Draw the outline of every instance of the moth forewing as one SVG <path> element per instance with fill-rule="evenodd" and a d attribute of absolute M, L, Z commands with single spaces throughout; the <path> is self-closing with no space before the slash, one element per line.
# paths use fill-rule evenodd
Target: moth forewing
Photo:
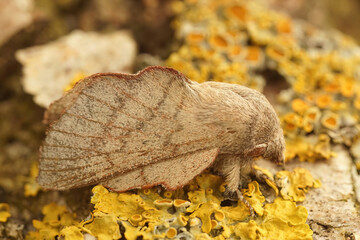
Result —
<path fill-rule="evenodd" d="M 175 70 L 161 67 L 149 67 L 135 75 L 107 73 L 93 75 L 84 79 L 60 99 L 52 104 L 47 113 L 50 124 L 40 152 L 38 183 L 47 189 L 64 190 L 98 183 L 102 183 L 117 191 L 123 191 L 135 187 L 140 188 L 161 184 L 171 189 L 179 187 L 190 180 L 212 164 L 220 150 L 217 137 L 224 132 L 207 124 L 197 121 L 194 110 L 198 104 L 199 99 L 192 85 L 197 85 Z M 131 180 L 135 175 L 139 181 Z M 170 175 L 169 167 L 172 171 Z"/>

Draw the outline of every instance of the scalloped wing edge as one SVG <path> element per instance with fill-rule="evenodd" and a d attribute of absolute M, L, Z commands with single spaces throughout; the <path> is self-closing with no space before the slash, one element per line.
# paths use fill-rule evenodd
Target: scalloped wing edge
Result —
<path fill-rule="evenodd" d="M 100 77 L 109 76 L 115 77 L 120 79 L 127 80 L 136 79 L 140 77 L 141 75 L 158 71 L 164 71 L 180 76 L 189 83 L 192 83 L 182 73 L 172 68 L 159 66 L 149 66 L 140 71 L 135 74 L 117 73 L 99 73 L 91 75 L 77 82 L 74 87 L 63 95 L 60 99 L 56 100 L 52 103 L 50 105 L 44 114 L 43 123 L 48 125 L 60 118 L 60 117 L 73 103 L 81 92 L 87 85 L 92 83 L 96 79 Z"/>

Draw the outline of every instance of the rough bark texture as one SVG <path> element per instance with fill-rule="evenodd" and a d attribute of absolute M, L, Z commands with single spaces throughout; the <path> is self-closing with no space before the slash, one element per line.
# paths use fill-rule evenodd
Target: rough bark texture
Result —
<path fill-rule="evenodd" d="M 306 199 L 301 205 L 305 206 L 309 212 L 308 223 L 314 233 L 313 237 L 318 240 L 333 239 L 360 239 L 360 220 L 359 203 L 356 199 L 356 195 L 359 195 L 359 192 L 355 192 L 355 189 L 359 189 L 359 177 L 355 170 L 353 162 L 346 149 L 340 146 L 336 146 L 336 150 L 337 156 L 327 161 L 313 163 L 293 161 L 285 165 L 286 170 L 291 170 L 297 167 L 302 167 L 308 169 L 314 177 L 320 179 L 322 185 L 320 188 L 312 189 L 306 194 Z M 264 161 L 262 161 L 257 164 L 276 171 L 275 167 Z"/>

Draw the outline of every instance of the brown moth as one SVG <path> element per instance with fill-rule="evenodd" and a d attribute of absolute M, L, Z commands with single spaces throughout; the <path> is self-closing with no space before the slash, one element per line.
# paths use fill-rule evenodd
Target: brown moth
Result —
<path fill-rule="evenodd" d="M 146 188 L 157 185 L 162 185 L 167 189 L 172 190 L 180 188 L 210 166 L 223 175 L 228 183 L 228 191 L 237 192 L 242 183 L 242 179 L 250 172 L 253 158 L 261 156 L 276 163 L 284 163 L 284 139 L 278 118 L 272 106 L 260 92 L 239 85 L 216 82 L 197 83 L 190 80 L 174 69 L 162 67 L 149 67 L 135 75 L 127 74 L 103 73 L 93 75 L 82 80 L 75 87 L 49 107 L 45 119 L 50 125 L 47 131 L 46 137 L 40 150 L 39 173 L 38 182 L 46 189 L 62 190 L 100 183 L 115 191 L 124 191 L 135 188 Z"/>

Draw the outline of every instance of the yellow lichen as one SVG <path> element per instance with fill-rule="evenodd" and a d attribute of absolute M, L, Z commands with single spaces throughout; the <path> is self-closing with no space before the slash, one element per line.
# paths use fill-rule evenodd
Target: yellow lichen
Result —
<path fill-rule="evenodd" d="M 223 178 L 212 174 L 201 174 L 184 188 L 186 194 L 175 191 L 170 194 L 157 188 L 142 190 L 137 190 L 137 193 L 116 193 L 110 192 L 101 185 L 93 187 L 93 196 L 91 201 L 94 205 L 94 209 L 91 214 L 91 218 L 80 223 L 75 220 L 75 215 L 68 212 L 64 206 L 59 206 L 53 203 L 45 206 L 43 210 L 44 217 L 42 221 L 34 220 L 33 224 L 37 231 L 28 233 L 27 239 L 48 239 L 61 236 L 67 239 L 81 239 L 85 233 L 92 235 L 100 239 L 118 239 L 122 237 L 130 239 L 178 238 L 185 236 L 190 236 L 196 239 L 226 239 L 237 236 L 246 239 L 255 239 L 265 236 L 272 240 L 278 231 L 281 236 L 293 236 L 292 230 L 305 239 L 312 233 L 305 223 L 307 216 L 306 210 L 290 201 L 278 198 L 272 203 L 265 203 L 265 198 L 260 190 L 259 184 L 255 181 L 248 184 L 248 188 L 240 190 L 244 197 L 255 210 L 257 217 L 251 218 L 249 210 L 243 201 L 232 202 L 236 206 L 221 206 L 225 199 L 224 193 L 219 190 L 224 186 Z M 286 183 L 290 190 L 294 188 L 307 191 L 311 187 L 317 187 L 318 182 L 312 179 L 310 174 L 301 169 L 297 169 L 292 172 L 280 172 L 276 175 L 283 182 L 284 175 L 290 180 Z M 181 196 L 184 198 L 163 198 L 164 195 L 173 197 Z M 300 194 L 294 190 L 288 192 L 295 192 L 295 197 Z M 271 173 L 262 169 L 271 178 Z M 293 195 L 281 195 L 286 198 Z"/>
<path fill-rule="evenodd" d="M 223 192 L 223 187 L 224 181 L 222 177 L 221 176 L 213 175 L 200 175 L 196 177 L 196 182 L 199 187 L 203 189 L 205 189 L 205 193 L 210 193 L 211 190 L 211 194 L 207 194 L 208 196 L 208 198 L 212 198 L 212 195 L 216 196 L 216 198 L 212 200 L 219 203 L 219 199 L 220 201 L 222 200 Z"/>
<path fill-rule="evenodd" d="M 236 236 L 240 237 L 240 239 L 257 239 L 264 236 L 261 232 L 256 223 L 254 220 L 250 220 L 249 222 L 241 222 L 235 225 L 234 228 L 234 232 Z"/>
<path fill-rule="evenodd" d="M 314 129 L 314 128 L 318 127 L 318 122 L 320 118 L 320 110 L 316 107 L 309 107 L 304 114 L 303 123 L 303 128 L 306 133 L 309 133 L 313 131 Z"/>
<path fill-rule="evenodd" d="M 309 106 L 306 102 L 299 98 L 297 98 L 293 100 L 291 104 L 292 104 L 292 107 L 294 111 L 300 114 L 303 114 L 309 107 Z"/>
<path fill-rule="evenodd" d="M 290 33 L 292 30 L 292 24 L 290 19 L 286 18 L 279 20 L 276 25 L 276 27 L 277 31 L 281 34 L 282 33 Z"/>
<path fill-rule="evenodd" d="M 167 192 L 163 192 L 165 193 L 163 194 L 165 198 L 171 198 L 173 194 L 173 193 L 169 191 L 165 191 Z"/>
<path fill-rule="evenodd" d="M 6 222 L 9 217 L 11 216 L 10 212 L 10 208 L 8 204 L 4 203 L 0 203 L 0 222 Z"/>
<path fill-rule="evenodd" d="M 307 169 L 301 168 L 295 168 L 292 172 L 288 171 L 281 171 L 276 174 L 276 181 L 281 188 L 280 193 L 283 198 L 291 200 L 297 202 L 301 202 L 305 200 L 305 193 L 309 191 L 310 188 L 317 188 L 321 186 L 321 184 L 319 180 L 313 178 L 311 174 Z"/>
<path fill-rule="evenodd" d="M 360 94 L 358 93 L 356 98 L 354 100 L 354 104 L 353 102 L 354 107 L 358 110 L 360 110 Z"/>
<path fill-rule="evenodd" d="M 225 215 L 227 220 L 230 224 L 235 222 L 242 221 L 243 221 L 249 217 L 250 215 L 249 209 L 247 207 L 242 201 L 238 201 L 237 205 L 234 207 L 226 207 L 228 206 L 222 207 L 222 211 L 223 211 Z"/>
<path fill-rule="evenodd" d="M 97 213 L 97 214 L 92 221 L 88 223 L 88 222 L 83 225 L 83 227 L 86 231 L 87 232 L 96 237 L 100 238 L 101 234 L 102 236 L 103 237 L 108 236 L 109 238 L 107 239 L 117 239 L 121 238 L 120 232 L 119 230 L 118 219 L 116 215 L 115 214 L 111 214 Z"/>
<path fill-rule="evenodd" d="M 319 108 L 327 108 L 332 103 L 332 99 L 331 95 L 324 94 L 319 96 L 318 96 L 316 100 L 316 103 Z"/>
<path fill-rule="evenodd" d="M 254 65 L 254 64 L 258 65 L 262 63 L 263 57 L 263 53 L 259 47 L 251 46 L 247 48 L 247 53 L 245 58 L 248 62 L 250 65 Z"/>
<path fill-rule="evenodd" d="M 74 76 L 69 83 L 64 89 L 64 92 L 66 92 L 73 88 L 77 82 L 86 77 L 86 75 L 84 73 L 80 72 L 74 75 Z"/>
<path fill-rule="evenodd" d="M 329 159 L 332 157 L 336 156 L 336 153 L 332 151 L 331 152 L 330 143 L 330 138 L 328 135 L 324 134 L 320 134 L 318 137 L 318 141 L 316 143 L 313 148 L 313 152 L 312 152 L 315 159 Z M 312 161 L 314 160 L 310 160 L 310 162 Z"/>
<path fill-rule="evenodd" d="M 286 162 L 297 157 L 298 157 L 300 161 L 304 161 L 308 159 L 308 153 L 311 153 L 311 143 L 308 143 L 303 139 L 299 137 L 298 138 L 292 139 L 287 139 L 286 143 L 285 162 Z"/>
<path fill-rule="evenodd" d="M 283 14 L 268 9 L 257 1 L 249 1 L 239 0 L 218 2 L 214 0 L 194 1 L 186 0 L 180 3 L 175 1 L 177 13 L 174 25 L 176 31 L 184 44 L 167 59 L 166 64 L 179 70 L 193 80 L 200 82 L 212 80 L 241 84 L 261 90 L 264 85 L 264 70 L 277 72 L 290 85 L 286 91 L 288 96 L 280 109 L 279 114 L 287 141 L 297 141 L 304 138 L 305 143 L 301 145 L 300 149 L 307 149 L 307 157 L 302 153 L 291 150 L 293 159 L 303 154 L 302 160 L 316 161 L 323 158 L 323 154 L 318 154 L 312 146 L 312 137 L 324 133 L 332 139 L 342 134 L 342 124 L 337 116 L 341 116 L 345 113 L 352 114 L 356 117 L 356 122 L 350 127 L 353 131 L 352 137 L 337 138 L 335 142 L 350 145 L 360 134 L 359 128 L 360 124 L 360 102 L 358 72 L 359 56 L 358 45 L 348 37 L 340 33 L 330 33 L 322 31 L 310 25 L 291 19 Z M 327 111 L 331 111 L 335 114 L 329 117 Z M 303 44 L 306 38 L 309 44 Z M 332 148 L 330 143 L 326 148 Z M 320 38 L 316 36 L 330 36 Z"/>
<path fill-rule="evenodd" d="M 324 134 L 320 134 L 318 137 L 308 138 L 301 136 L 296 137 L 292 139 L 287 138 L 286 144 L 285 161 L 289 161 L 291 159 L 297 158 L 301 161 L 313 162 L 320 159 L 323 160 L 327 160 L 336 155 L 331 149 L 330 144 L 330 137 Z"/>
<path fill-rule="evenodd" d="M 228 45 L 226 40 L 221 36 L 219 35 L 215 35 L 217 36 L 213 36 L 210 40 L 210 44 L 211 43 L 216 47 L 227 47 L 227 45 Z"/>
<path fill-rule="evenodd" d="M 268 45 L 266 49 L 266 54 L 272 59 L 279 62 L 283 61 L 287 59 L 289 53 L 285 47 L 278 45 Z"/>
<path fill-rule="evenodd" d="M 219 211 L 215 211 L 214 216 L 217 221 L 223 221 L 225 217 L 225 215 L 222 211 L 218 210 Z"/>
<path fill-rule="evenodd" d="M 60 235 L 64 237 L 65 240 L 83 240 L 84 238 L 83 234 L 81 233 L 81 229 L 79 227 L 73 226 L 69 226 L 64 228 L 60 231 Z"/>
<path fill-rule="evenodd" d="M 166 234 L 166 237 L 169 238 L 174 238 L 177 234 L 177 230 L 174 228 L 169 228 Z"/>
<path fill-rule="evenodd" d="M 342 81 L 341 86 L 341 93 L 343 96 L 348 98 L 353 96 L 354 92 L 354 79 L 344 79 L 344 81 Z"/>
<path fill-rule="evenodd" d="M 204 233 L 208 233 L 210 232 L 212 228 L 211 219 L 211 215 L 219 209 L 220 207 L 219 205 L 212 202 L 206 202 L 202 204 L 200 208 L 194 211 L 190 216 L 190 218 L 198 217 L 201 220 L 202 224 L 201 228 Z"/>
<path fill-rule="evenodd" d="M 139 222 L 143 219 L 142 215 L 138 214 L 136 214 L 132 215 L 129 219 L 129 222 L 134 226 L 138 226 Z"/>
<path fill-rule="evenodd" d="M 235 5 L 230 7 L 227 9 L 228 14 L 233 16 L 239 20 L 241 21 L 245 21 L 246 20 L 247 12 L 247 11 L 244 6 L 239 5 Z"/>
<path fill-rule="evenodd" d="M 106 213 L 110 214 L 111 213 L 115 214 L 121 220 L 126 220 L 130 219 L 133 215 L 138 214 L 145 218 L 137 224 L 142 225 L 149 222 L 156 221 L 153 219 L 157 219 L 160 213 L 153 202 L 162 198 L 153 191 L 149 190 L 148 195 L 143 195 L 147 197 L 144 199 L 136 194 L 122 193 L 118 194 L 116 193 L 110 192 L 102 186 L 96 186 L 93 190 L 94 195 L 91 201 L 91 203 L 95 204 L 95 212 Z"/>
<path fill-rule="evenodd" d="M 26 237 L 27 240 L 38 239 L 53 239 L 57 236 L 61 235 L 66 236 L 66 234 L 77 234 L 71 232 L 74 228 L 69 229 L 62 233 L 60 232 L 66 227 L 75 226 L 75 228 L 79 224 L 76 219 L 76 214 L 71 213 L 67 210 L 65 206 L 61 206 L 54 203 L 49 204 L 44 206 L 42 212 L 44 216 L 42 221 L 37 220 L 33 220 L 33 225 L 37 231 L 35 232 L 30 232 Z"/>
<path fill-rule="evenodd" d="M 267 239 L 312 239 L 312 231 L 308 225 L 306 224 L 306 220 L 308 215 L 307 210 L 302 206 L 296 206 L 296 203 L 286 200 L 280 198 L 276 198 L 274 202 L 265 206 L 264 217 L 263 223 L 260 224 L 260 227 L 265 235 Z M 275 228 L 278 231 L 274 231 Z"/>
<path fill-rule="evenodd" d="M 293 202 L 279 198 L 276 198 L 274 203 L 266 204 L 264 208 L 264 216 L 256 221 L 252 220 L 248 222 L 242 222 L 238 223 L 233 227 L 235 235 L 243 239 L 253 240 L 258 239 L 284 240 L 291 239 L 312 239 L 312 232 L 308 225 L 305 223 L 308 215 L 306 210 L 303 206 L 298 206 Z"/>
<path fill-rule="evenodd" d="M 192 212 L 199 208 L 203 203 L 207 202 L 207 200 L 205 196 L 205 190 L 203 189 L 199 189 L 201 190 L 192 191 L 188 193 L 188 196 L 191 203 L 190 204 L 189 208 L 187 208 L 188 213 L 189 212 Z"/>
<path fill-rule="evenodd" d="M 357 160 L 355 163 L 356 168 L 359 172 L 360 168 L 360 160 Z"/>
<path fill-rule="evenodd" d="M 297 206 L 296 203 L 291 201 L 282 199 L 283 198 L 276 198 L 273 203 L 267 204 L 265 206 L 264 216 L 265 222 L 271 219 L 277 218 L 284 222 L 288 223 L 293 226 L 304 224 L 306 223 L 306 221 L 308 214 L 306 208 L 302 206 Z"/>
<path fill-rule="evenodd" d="M 134 240 L 140 238 L 145 240 L 149 240 L 153 239 L 153 237 L 152 235 L 146 227 L 144 228 L 140 228 L 132 226 L 131 224 L 125 221 L 122 221 L 121 224 L 125 229 L 125 231 L 124 235 L 125 239 Z M 163 238 L 165 237 L 165 234 L 161 234 L 163 235 L 156 235 L 156 237 Z M 106 230 L 106 228 L 102 230 Z"/>
<path fill-rule="evenodd" d="M 308 108 L 304 115 L 304 118 L 308 120 L 307 121 L 314 123 L 318 121 L 320 117 L 320 110 L 316 107 L 310 107 L 312 108 Z"/>
<path fill-rule="evenodd" d="M 279 190 L 274 181 L 274 177 L 272 173 L 268 170 L 260 167 L 256 165 L 253 165 L 253 168 L 258 171 L 259 171 L 263 174 L 265 174 L 268 178 L 265 179 L 265 181 L 268 185 L 269 186 L 274 190 L 276 196 L 278 196 L 279 192 Z"/>
<path fill-rule="evenodd" d="M 265 202 L 265 198 L 262 194 L 260 190 L 259 185 L 256 181 L 254 181 L 249 184 L 247 189 L 243 189 L 241 190 L 243 195 L 253 208 L 256 213 L 261 216 L 263 215 L 263 210 L 264 212 L 263 206 L 264 200 Z"/>
<path fill-rule="evenodd" d="M 284 133 L 296 131 L 299 127 L 302 127 L 302 117 L 297 114 L 293 112 L 291 112 L 286 114 L 281 118 L 281 119 L 283 127 L 286 132 Z"/>
<path fill-rule="evenodd" d="M 36 182 L 36 178 L 38 175 L 39 169 L 38 171 L 38 166 L 37 162 L 33 162 L 30 168 L 30 174 L 29 178 L 26 179 L 26 182 L 24 186 L 24 195 L 27 197 L 32 196 L 36 196 L 40 190 L 41 189 L 40 185 Z"/>
<path fill-rule="evenodd" d="M 307 224 L 295 225 L 295 226 L 283 221 L 279 219 L 271 219 L 261 224 L 262 235 L 266 237 L 266 239 L 273 240 L 282 240 L 293 239 L 310 240 L 314 239 L 312 237 L 313 232 Z M 276 231 L 273 230 L 276 229 Z"/>
<path fill-rule="evenodd" d="M 322 125 L 329 129 L 335 130 L 339 128 L 340 122 L 340 120 L 339 115 L 329 111 L 325 112 L 321 119 L 321 121 Z"/>

